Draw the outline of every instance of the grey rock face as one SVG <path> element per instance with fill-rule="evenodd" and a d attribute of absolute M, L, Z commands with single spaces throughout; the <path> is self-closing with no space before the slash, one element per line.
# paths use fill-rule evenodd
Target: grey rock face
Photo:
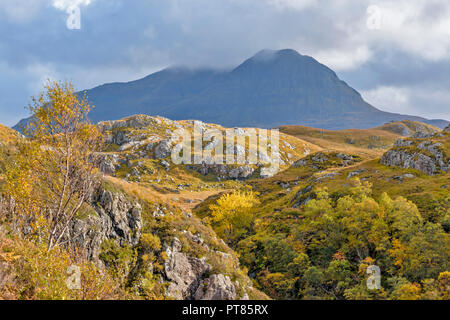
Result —
<path fill-rule="evenodd" d="M 204 280 L 203 284 L 199 286 L 195 293 L 195 300 L 234 300 L 236 297 L 236 290 L 229 277 L 222 274 L 215 274 Z"/>
<path fill-rule="evenodd" d="M 192 165 L 187 166 L 188 169 L 197 171 L 203 175 L 206 175 L 210 173 L 222 179 L 246 179 L 250 178 L 254 171 L 253 167 L 247 166 L 242 166 L 235 168 L 231 168 L 230 166 L 223 164 L 208 164 L 205 162 L 200 166 L 190 166 Z"/>
<path fill-rule="evenodd" d="M 322 153 L 318 153 L 312 157 L 311 160 L 315 161 L 316 162 L 323 163 L 327 161 L 328 161 L 328 157 L 327 157 Z"/>
<path fill-rule="evenodd" d="M 381 158 L 380 162 L 385 165 L 416 169 L 421 171 L 428 175 L 433 175 L 437 174 L 442 170 L 448 173 L 450 166 L 450 161 L 445 155 L 441 149 L 443 145 L 429 140 L 419 142 L 412 140 L 400 140 L 395 143 L 394 148 L 385 153 Z"/>
<path fill-rule="evenodd" d="M 348 173 L 347 178 L 348 179 L 349 179 L 362 173 L 368 171 L 364 169 L 360 169 L 360 170 L 353 171 Z"/>
<path fill-rule="evenodd" d="M 108 131 L 119 128 L 128 127 L 136 129 L 139 129 L 147 127 L 151 125 L 160 123 L 160 119 L 146 115 L 136 115 L 124 120 L 111 121 L 107 121 L 99 122 L 98 125 L 101 131 Z"/>
<path fill-rule="evenodd" d="M 182 246 L 180 241 L 176 238 L 174 238 L 171 246 L 167 246 L 166 249 L 167 259 L 164 265 L 164 272 L 166 277 L 170 282 L 166 292 L 170 296 L 177 299 L 190 299 L 193 297 L 199 286 L 205 273 L 211 269 L 211 266 L 202 259 L 191 257 L 182 252 L 181 253 Z"/>
<path fill-rule="evenodd" d="M 243 166 L 241 167 L 236 168 L 232 170 L 231 170 L 229 174 L 230 178 L 235 179 L 246 179 L 250 177 L 253 174 L 254 170 L 254 169 L 248 166 Z"/>
<path fill-rule="evenodd" d="M 409 136 L 413 133 L 406 127 L 402 127 L 401 130 L 400 134 L 403 136 Z"/>
<path fill-rule="evenodd" d="M 399 139 L 394 143 L 394 147 L 405 147 L 413 145 L 415 143 L 411 140 L 401 139 Z"/>
<path fill-rule="evenodd" d="M 299 160 L 295 162 L 294 162 L 292 166 L 295 167 L 299 167 L 306 166 L 308 163 L 308 161 L 304 159 L 301 159 Z"/>
<path fill-rule="evenodd" d="M 95 156 L 97 161 L 99 170 L 104 173 L 106 174 L 113 175 L 116 171 L 116 170 L 120 168 L 120 165 L 118 161 L 119 160 L 117 155 L 113 154 L 102 154 L 98 153 L 100 154 L 94 154 L 94 158 Z"/>
<path fill-rule="evenodd" d="M 83 219 L 76 219 L 69 230 L 69 234 L 65 237 L 70 237 L 73 243 L 84 251 L 87 259 L 98 260 L 99 251 L 103 242 L 109 239 L 114 239 L 121 245 L 126 245 L 134 246 L 138 244 L 141 234 L 142 222 L 141 218 L 142 208 L 138 203 L 133 203 L 120 193 L 113 193 L 109 191 L 99 190 L 97 194 L 93 197 L 92 201 L 95 214 L 91 214 Z"/>
<path fill-rule="evenodd" d="M 395 166 L 405 168 L 410 168 L 417 169 L 429 175 L 437 174 L 437 168 L 434 160 L 430 157 L 420 153 L 409 153 L 404 151 L 391 150 L 384 154 L 381 160 L 381 163 L 390 166 Z"/>
<path fill-rule="evenodd" d="M 154 157 L 157 159 L 162 159 L 167 157 L 171 155 L 172 149 L 172 141 L 169 139 L 168 139 L 161 141 L 161 142 L 155 149 Z"/>

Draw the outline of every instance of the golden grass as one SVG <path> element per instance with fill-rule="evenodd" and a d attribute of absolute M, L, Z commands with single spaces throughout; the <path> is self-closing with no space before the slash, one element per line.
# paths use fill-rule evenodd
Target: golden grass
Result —
<path fill-rule="evenodd" d="M 125 192 L 137 195 L 140 198 L 150 202 L 165 203 L 175 207 L 177 207 L 184 211 L 190 211 L 198 204 L 210 197 L 223 192 L 230 191 L 230 189 L 218 189 L 203 191 L 190 191 L 186 190 L 184 191 L 163 193 L 150 186 L 144 186 L 140 183 L 134 182 L 129 182 L 110 176 L 105 176 L 105 179 L 110 182 L 121 187 Z"/>
<path fill-rule="evenodd" d="M 390 148 L 397 139 L 401 137 L 400 135 L 387 131 L 379 129 L 358 129 L 336 130 L 328 130 L 313 128 L 302 126 L 283 126 L 279 128 L 281 132 L 298 138 L 306 141 L 323 149 L 360 155 L 361 157 L 370 159 L 381 156 L 386 150 Z"/>
<path fill-rule="evenodd" d="M 432 132 L 437 132 L 441 131 L 441 129 L 432 125 L 420 122 L 413 121 L 407 120 L 402 120 L 404 121 L 390 122 L 376 128 L 375 129 L 383 130 L 391 132 L 396 134 L 400 134 L 402 129 L 405 128 L 409 129 L 409 130 L 414 132 L 419 126 L 421 127 L 426 131 L 431 133 Z"/>
<path fill-rule="evenodd" d="M 6 145 L 11 143 L 15 141 L 16 138 L 17 140 L 18 134 L 18 133 L 12 129 L 0 124 L 0 143 L 6 144 Z"/>

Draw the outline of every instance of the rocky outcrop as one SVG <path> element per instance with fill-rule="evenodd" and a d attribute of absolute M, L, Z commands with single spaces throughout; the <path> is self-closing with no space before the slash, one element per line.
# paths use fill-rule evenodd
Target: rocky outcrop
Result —
<path fill-rule="evenodd" d="M 182 244 L 178 238 L 174 238 L 171 245 L 165 245 L 165 250 L 167 258 L 164 264 L 163 274 L 168 283 L 166 291 L 166 295 L 175 299 L 202 300 L 233 300 L 237 298 L 237 292 L 236 287 L 232 282 L 230 277 L 222 274 L 216 274 L 208 275 L 212 268 L 203 258 L 199 259 L 188 255 L 182 251 Z M 224 257 L 228 255 L 223 253 Z M 194 236 L 198 238 L 198 234 Z"/>
<path fill-rule="evenodd" d="M 260 170 L 260 177 L 264 179 L 267 178 L 273 177 L 276 173 L 278 173 L 279 168 L 275 166 L 268 166 L 266 167 L 262 167 Z"/>
<path fill-rule="evenodd" d="M 155 270 L 153 264 L 145 265 L 139 259 L 134 262 L 130 261 L 128 277 L 137 277 L 141 268 L 146 268 L 145 273 L 150 273 L 165 289 L 165 297 L 177 299 L 228 300 L 239 298 L 237 292 L 239 288 L 246 292 L 250 285 L 242 286 L 237 282 L 232 284 L 230 277 L 220 273 L 211 274 L 213 268 L 208 262 L 211 255 L 224 259 L 238 268 L 239 264 L 236 258 L 230 254 L 219 251 L 211 250 L 200 233 L 193 234 L 186 230 L 179 234 L 180 238 L 174 237 L 170 245 L 165 243 L 161 251 L 154 251 L 162 262 L 162 269 Z M 102 244 L 107 240 L 113 240 L 120 247 L 128 246 L 138 251 L 142 249 L 140 241 L 142 228 L 142 210 L 140 205 L 122 193 L 99 189 L 97 193 L 92 196 L 91 203 L 92 212 L 75 220 L 70 227 L 69 232 L 65 236 L 65 241 L 69 240 L 85 257 L 104 267 L 109 268 L 108 262 L 101 263 Z M 201 258 L 195 256 L 191 253 L 183 252 L 182 242 L 178 239 L 203 248 L 208 254 Z M 161 216 L 162 210 L 158 208 L 158 212 L 153 214 L 157 221 Z"/>
<path fill-rule="evenodd" d="M 107 154 L 97 153 L 93 155 L 96 159 L 96 162 L 100 171 L 106 174 L 110 175 L 114 175 L 114 174 L 120 167 L 119 159 L 118 155 L 114 154 Z"/>
<path fill-rule="evenodd" d="M 450 124 L 442 131 L 446 132 L 450 132 Z"/>
<path fill-rule="evenodd" d="M 242 180 L 247 179 L 251 177 L 255 170 L 253 167 L 247 165 L 245 166 L 239 166 L 239 167 L 222 164 L 208 164 L 204 161 L 202 165 L 187 165 L 187 169 L 196 171 L 204 175 L 212 174 L 216 176 L 221 179 L 229 179 Z"/>
<path fill-rule="evenodd" d="M 135 115 L 121 120 L 111 121 L 107 121 L 99 122 L 98 125 L 101 131 L 110 131 L 116 129 L 128 127 L 128 128 L 141 129 L 150 126 L 160 125 L 163 120 L 170 120 L 165 118 L 159 117 L 154 117 L 146 115 Z"/>
<path fill-rule="evenodd" d="M 232 300 L 236 299 L 236 291 L 235 287 L 228 276 L 224 276 L 223 274 L 215 274 L 210 277 L 203 281 L 203 282 L 198 288 L 195 293 L 195 300 Z"/>
<path fill-rule="evenodd" d="M 431 126 L 432 125 L 414 121 L 404 120 L 402 121 L 392 121 L 378 128 L 387 131 L 406 137 L 423 138 L 432 137 L 437 131 L 438 133 L 438 128 Z"/>
<path fill-rule="evenodd" d="M 172 144 L 172 139 L 168 139 L 161 141 L 155 149 L 154 152 L 154 158 L 158 159 L 162 159 L 170 156 L 172 152 L 173 147 Z"/>
<path fill-rule="evenodd" d="M 338 167 L 345 167 L 353 164 L 360 161 L 360 158 L 357 156 L 340 153 L 332 152 L 324 153 L 326 152 L 319 152 L 308 156 L 293 163 L 292 167 L 296 168 L 301 167 L 309 167 L 313 169 L 324 169 L 331 166 Z"/>
<path fill-rule="evenodd" d="M 176 299 L 191 299 L 201 283 L 203 275 L 212 267 L 202 259 L 191 257 L 181 251 L 182 247 L 181 243 L 178 238 L 174 238 L 171 246 L 166 246 L 165 251 L 167 255 L 167 259 L 164 265 L 164 272 L 165 276 L 169 282 L 169 285 L 166 291 L 167 295 Z"/>
<path fill-rule="evenodd" d="M 206 263 L 204 259 L 200 259 L 189 256 L 181 251 L 181 243 L 176 237 L 173 241 L 172 246 L 166 248 L 167 259 L 164 265 L 164 272 L 165 276 L 169 282 L 166 292 L 168 296 L 179 300 L 184 299 L 192 299 L 193 296 L 201 282 L 206 272 L 210 270 L 210 265 Z"/>
<path fill-rule="evenodd" d="M 141 215 L 142 209 L 140 205 L 128 199 L 121 193 L 115 193 L 101 189 L 91 199 L 93 211 L 88 213 L 86 217 L 75 219 L 66 237 L 70 237 L 72 243 L 83 252 L 86 257 L 93 260 L 98 260 L 99 255 L 102 243 L 106 240 L 113 239 L 121 246 L 125 245 L 134 246 L 138 244 L 140 238 L 142 225 Z"/>
<path fill-rule="evenodd" d="M 438 174 L 442 171 L 448 172 L 450 167 L 450 159 L 447 158 L 443 149 L 443 143 L 430 140 L 400 139 L 395 143 L 394 147 L 383 155 L 380 161 L 384 165 L 400 167 L 406 169 L 410 168 L 419 170 L 428 175 L 433 175 Z"/>
<path fill-rule="evenodd" d="M 230 178 L 233 179 L 246 179 L 248 178 L 253 174 L 254 170 L 252 167 L 248 166 L 242 166 L 231 170 L 229 173 Z"/>

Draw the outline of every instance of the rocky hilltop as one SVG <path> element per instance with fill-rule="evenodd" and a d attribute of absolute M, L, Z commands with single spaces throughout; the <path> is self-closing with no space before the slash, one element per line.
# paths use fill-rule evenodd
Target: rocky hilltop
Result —
<path fill-rule="evenodd" d="M 176 168 L 196 172 L 204 176 L 214 176 L 217 181 L 233 179 L 247 179 L 254 176 L 264 177 L 273 176 L 277 172 L 272 170 L 267 164 L 273 161 L 278 156 L 280 160 L 280 169 L 288 166 L 296 160 L 320 149 L 321 148 L 302 140 L 280 133 L 279 153 L 272 154 L 271 150 L 261 151 L 253 155 L 257 159 L 256 163 L 226 164 L 215 164 L 207 159 L 200 164 L 186 164 L 182 166 L 174 166 L 171 160 L 172 151 L 179 143 L 178 138 L 174 138 L 173 134 L 176 129 L 183 129 L 192 134 L 195 126 L 205 133 L 209 130 L 216 130 L 225 136 L 225 128 L 215 124 L 207 124 L 200 121 L 175 121 L 161 117 L 154 117 L 143 115 L 138 115 L 115 121 L 101 122 L 98 125 L 105 136 L 105 152 L 96 154 L 102 159 L 100 169 L 108 174 L 124 178 L 144 182 L 145 177 L 162 168 L 166 171 L 165 176 Z M 241 157 L 249 158 L 255 150 L 250 150 L 248 144 L 245 140 L 237 141 L 232 150 L 227 150 L 225 141 L 223 152 L 232 152 L 234 159 Z M 232 132 L 235 136 L 244 138 L 252 129 L 240 128 L 232 128 Z M 210 151 L 214 150 L 219 140 L 212 139 L 204 143 L 203 148 Z M 268 146 L 271 143 L 269 132 Z"/>
<path fill-rule="evenodd" d="M 427 124 L 420 122 L 411 121 L 407 120 L 402 121 L 392 121 L 374 129 L 377 129 L 386 131 L 401 135 L 402 136 L 409 137 L 424 138 L 442 130 L 435 126 Z"/>
<path fill-rule="evenodd" d="M 422 133 L 414 135 L 413 138 L 403 139 L 399 139 L 394 145 L 394 147 L 383 155 L 380 161 L 383 164 L 390 166 L 396 166 L 398 167 L 416 169 L 421 171 L 428 175 L 436 175 L 443 171 L 448 172 L 450 168 L 450 158 L 448 152 L 448 147 L 450 143 L 450 137 L 447 128 L 440 133 L 432 133 L 428 134 Z"/>

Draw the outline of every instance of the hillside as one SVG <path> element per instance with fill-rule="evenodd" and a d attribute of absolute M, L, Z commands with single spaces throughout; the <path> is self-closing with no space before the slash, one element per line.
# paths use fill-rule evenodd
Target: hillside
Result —
<path fill-rule="evenodd" d="M 226 194 L 249 188 L 258 193 L 260 204 L 255 208 L 256 216 L 251 228 L 241 236 L 239 242 L 227 243 L 240 256 L 240 263 L 248 269 L 256 287 L 275 299 L 391 299 L 412 298 L 408 290 L 417 290 L 417 296 L 443 295 L 438 286 L 447 279 L 449 238 L 450 226 L 448 220 L 449 208 L 448 187 L 450 183 L 449 173 L 441 171 L 429 176 L 426 170 L 383 165 L 381 157 L 395 151 L 401 141 L 414 141 L 415 145 L 424 144 L 429 149 L 416 151 L 427 155 L 436 147 L 443 151 L 427 161 L 448 162 L 449 134 L 424 124 L 411 122 L 390 123 L 375 129 L 334 131 L 295 126 L 281 127 L 280 155 L 284 162 L 279 171 L 271 176 L 261 176 L 258 168 L 242 170 L 235 166 L 219 169 L 214 166 L 174 165 L 167 154 L 161 153 L 161 146 L 173 147 L 173 143 L 167 144 L 169 134 L 175 127 L 190 130 L 195 123 L 203 127 L 225 129 L 219 125 L 190 121 L 173 121 L 166 118 L 139 115 L 117 121 L 99 123 L 107 138 L 104 166 L 117 181 L 162 202 L 191 211 L 205 224 L 220 232 L 212 221 L 211 206 Z M 364 270 L 372 262 L 382 267 L 383 290 L 372 293 L 365 288 L 366 276 L 357 269 Z M 407 249 L 402 272 L 393 261 L 395 246 L 403 245 Z M 348 218 L 340 210 L 344 200 L 352 203 Z M 417 241 L 427 242 L 427 249 L 420 253 L 415 253 Z M 417 216 L 421 227 L 416 231 L 413 220 L 407 220 L 408 215 Z M 357 216 L 362 212 L 374 210 L 373 216 Z M 322 217 L 321 210 L 326 210 L 332 218 Z M 387 215 L 386 220 L 373 218 L 383 213 Z M 399 232 L 397 219 L 406 225 Z M 370 229 L 372 225 L 377 227 L 381 223 L 385 229 Z M 405 238 L 398 243 L 394 235 Z M 362 237 L 360 232 L 368 234 L 369 239 Z M 417 259 L 421 261 L 418 265 L 413 265 Z M 337 282 L 340 276 L 344 283 Z"/>
<path fill-rule="evenodd" d="M 168 119 L 143 116 L 135 116 L 119 121 L 99 124 L 106 136 L 104 150 L 100 150 L 95 156 L 103 159 L 99 167 L 107 173 L 103 176 L 101 184 L 96 189 L 64 236 L 69 248 L 77 250 L 77 258 L 71 257 L 71 251 L 59 248 L 47 254 L 47 248 L 13 234 L 8 234 L 3 210 L 8 207 L 8 202 L 0 196 L 0 277 L 0 298 L 19 299 L 176 299 L 210 300 L 269 299 L 266 295 L 255 288 L 235 254 L 215 233 L 211 228 L 191 213 L 192 207 L 210 196 L 239 187 L 240 181 L 229 181 L 222 184 L 191 169 L 164 166 L 171 158 L 156 151 L 140 156 L 140 152 L 153 142 L 156 149 L 165 143 L 173 128 L 184 125 L 189 128 L 194 122 L 177 123 Z M 82 281 L 83 291 L 69 290 L 65 283 L 67 269 L 72 262 L 82 267 L 84 277 Z M 0 152 L 0 195 L 2 188 L 2 160 Z M 137 141 L 146 143 L 140 150 Z"/>
<path fill-rule="evenodd" d="M 95 108 L 88 116 L 94 122 L 119 119 L 136 114 L 159 115 L 175 120 L 195 119 L 228 127 L 252 127 L 271 128 L 283 125 L 300 125 L 328 129 L 364 129 L 376 127 L 392 120 L 396 121 L 405 119 L 433 124 L 443 129 L 449 122 L 444 120 L 429 120 L 418 117 L 383 112 L 365 102 L 359 93 L 337 77 L 333 71 L 311 57 L 302 55 L 293 50 L 288 49 L 277 51 L 265 50 L 248 59 L 234 69 L 223 71 L 208 69 L 168 68 L 138 80 L 125 83 L 114 83 L 106 84 L 84 91 Z M 22 121 L 17 129 L 26 122 Z"/>
<path fill-rule="evenodd" d="M 443 131 L 416 138 L 395 136 L 390 124 L 387 132 L 381 128 L 365 131 L 353 131 L 333 132 L 319 130 L 302 127 L 284 127 L 283 131 L 292 133 L 310 142 L 316 142 L 325 149 L 297 161 L 289 168 L 268 179 L 247 181 L 261 196 L 255 226 L 235 247 L 241 258 L 241 262 L 249 268 L 260 288 L 274 298 L 292 299 L 435 299 L 449 297 L 445 285 L 449 278 L 450 226 L 449 167 L 450 133 Z M 366 289 L 364 272 L 370 263 L 381 267 L 381 290 L 371 291 Z M 386 146 L 373 154 L 367 152 L 367 137 L 375 133 L 390 143 L 396 141 L 394 146 Z M 217 197 L 212 197 L 193 210 L 198 216 L 206 219 L 211 213 L 208 207 L 217 201 Z M 343 152 L 350 136 L 359 146 Z M 400 159 L 394 164 L 382 159 Z M 404 151 L 412 157 L 403 156 Z"/>
<path fill-rule="evenodd" d="M 0 144 L 4 144 L 5 145 L 10 143 L 14 141 L 18 137 L 18 133 L 16 131 L 9 128 L 0 124 Z"/>
<path fill-rule="evenodd" d="M 103 182 L 70 230 L 70 235 L 83 249 L 88 278 L 107 269 L 106 278 L 87 294 L 133 299 L 448 299 L 448 294 L 450 238 L 450 201 L 448 189 L 450 185 L 450 133 L 422 123 L 406 121 L 386 124 L 376 128 L 333 131 L 300 126 L 280 126 L 279 155 L 282 163 L 277 171 L 270 171 L 262 160 L 252 164 L 174 164 L 170 157 L 178 141 L 173 135 L 174 130 L 181 129 L 191 133 L 195 126 L 205 133 L 212 129 L 222 133 L 228 128 L 216 124 L 190 120 L 175 121 L 167 118 L 135 115 L 120 120 L 99 122 L 98 127 L 105 136 L 103 147 L 94 154 L 104 175 Z M 52 290 L 60 285 L 57 279 L 48 279 L 50 286 L 43 288 L 40 295 L 33 296 L 22 288 L 30 283 L 38 287 L 37 275 L 24 273 L 23 265 L 11 260 L 9 256 L 23 256 L 26 266 L 38 270 L 44 266 L 31 257 L 46 255 L 32 244 L 17 239 L 14 246 L 0 231 L 0 260 L 16 273 L 21 281 L 11 280 L 12 296 L 18 298 L 62 298 L 78 298 L 71 293 Z M 226 238 L 212 211 L 220 198 L 250 190 L 257 196 L 251 223 L 239 228 L 241 220 L 234 221 L 239 232 L 232 241 Z M 367 267 L 373 264 L 381 267 L 381 289 L 373 291 L 367 290 Z M 236 140 L 235 157 L 252 154 L 248 143 Z M 55 256 L 48 267 L 58 274 L 64 274 L 66 263 Z M 249 128 L 231 128 L 237 137 L 247 135 Z M 214 139 L 202 142 L 204 150 L 212 150 L 215 146 Z M 271 159 L 275 156 L 268 152 L 264 157 Z M 96 267 L 89 266 L 94 260 Z"/>
<path fill-rule="evenodd" d="M 424 137 L 427 135 L 438 132 L 441 130 L 440 128 L 432 125 L 420 122 L 406 120 L 396 122 L 392 121 L 381 126 L 375 129 L 383 130 L 401 135 L 406 137 L 411 136 Z"/>
<path fill-rule="evenodd" d="M 396 122 L 390 122 L 382 126 L 370 129 L 325 130 L 301 126 L 285 126 L 279 127 L 281 132 L 294 136 L 326 149 L 334 150 L 342 152 L 349 152 L 361 155 L 366 158 L 374 158 L 380 156 L 387 149 L 393 146 L 394 142 L 400 137 L 418 135 L 423 136 L 435 132 L 440 131 L 440 129 L 431 125 L 407 120 Z"/>

